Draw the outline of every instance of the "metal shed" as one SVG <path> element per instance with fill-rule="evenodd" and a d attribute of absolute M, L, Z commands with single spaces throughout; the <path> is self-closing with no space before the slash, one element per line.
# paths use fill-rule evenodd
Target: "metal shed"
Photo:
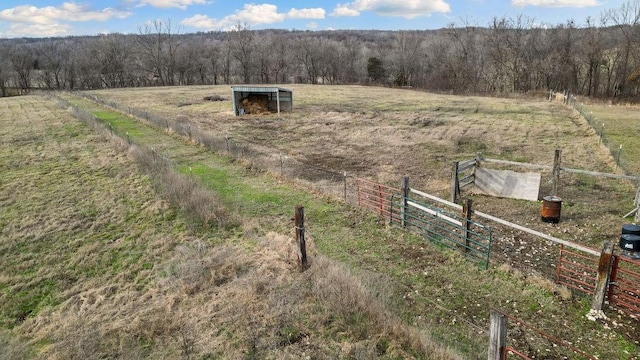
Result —
<path fill-rule="evenodd" d="M 279 115 L 281 111 L 293 111 L 293 99 L 292 90 L 276 87 L 265 87 L 243 86 L 232 86 L 233 111 L 236 117 L 245 113 L 242 103 L 245 99 L 261 99 L 266 105 L 268 111 L 275 112 Z"/>

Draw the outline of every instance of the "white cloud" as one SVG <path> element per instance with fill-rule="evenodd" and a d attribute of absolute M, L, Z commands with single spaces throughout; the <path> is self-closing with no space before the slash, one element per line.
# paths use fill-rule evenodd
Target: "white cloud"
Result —
<path fill-rule="evenodd" d="M 579 8 L 586 7 L 591 7 L 600 5 L 597 0 L 512 0 L 511 2 L 513 6 L 520 7 L 528 6 L 553 7 L 575 7 Z"/>
<path fill-rule="evenodd" d="M 330 15 L 335 16 L 359 16 L 360 12 L 354 9 L 349 7 L 348 5 L 344 5 L 338 4 L 334 9 L 333 13 Z"/>
<path fill-rule="evenodd" d="M 182 25 L 200 29 L 211 30 L 219 29 L 226 30 L 232 30 L 237 24 L 250 26 L 272 24 L 281 22 L 288 18 L 297 19 L 323 19 L 325 16 L 325 10 L 320 8 L 296 9 L 292 9 L 287 13 L 279 13 L 276 5 L 268 4 L 245 4 L 243 8 L 230 15 L 218 20 L 205 15 L 199 14 L 189 18 L 185 19 L 181 22 Z"/>
<path fill-rule="evenodd" d="M 324 19 L 326 13 L 323 8 L 314 8 L 298 9 L 292 8 L 287 14 L 287 18 L 298 19 Z"/>
<path fill-rule="evenodd" d="M 14 23 L 9 26 L 6 33 L 6 37 L 42 37 L 44 36 L 49 37 L 62 36 L 70 34 L 72 29 L 70 25 L 54 23 L 50 24 L 35 24 L 25 25 L 21 23 Z"/>
<path fill-rule="evenodd" d="M 370 11 L 383 16 L 392 16 L 408 18 L 407 19 L 424 16 L 429 16 L 434 13 L 446 13 L 450 12 L 450 7 L 448 3 L 443 0 L 358 0 L 342 5 L 338 5 L 334 11 L 335 16 L 356 16 L 361 12 L 366 11 Z M 521 0 L 512 0 L 515 1 L 523 1 Z"/>
<path fill-rule="evenodd" d="M 87 6 L 72 2 L 67 2 L 58 7 L 49 6 L 40 8 L 33 6 L 25 5 L 7 9 L 0 11 L 0 21 L 5 21 L 13 23 L 25 23 L 45 25 L 54 25 L 58 20 L 67 21 L 83 22 L 90 21 L 98 21 L 103 22 L 113 18 L 125 18 L 131 15 L 129 11 L 124 11 L 111 8 L 107 8 L 97 11 L 92 10 Z"/>
<path fill-rule="evenodd" d="M 318 24 L 315 22 L 311 22 L 306 25 L 306 26 L 308 29 L 315 30 L 318 28 Z"/>
<path fill-rule="evenodd" d="M 195 28 L 211 30 L 218 28 L 218 21 L 205 15 L 198 14 L 192 17 L 184 19 L 181 24 L 185 26 L 189 26 Z"/>
<path fill-rule="evenodd" d="M 140 0 L 140 5 L 149 5 L 158 8 L 173 8 L 186 9 L 188 6 L 206 4 L 206 0 Z"/>

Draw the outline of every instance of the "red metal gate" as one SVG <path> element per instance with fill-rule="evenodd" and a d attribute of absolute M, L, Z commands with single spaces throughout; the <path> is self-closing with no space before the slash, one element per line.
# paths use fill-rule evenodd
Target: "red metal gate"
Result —
<path fill-rule="evenodd" d="M 560 255 L 557 267 L 557 283 L 589 295 L 594 295 L 599 258 L 591 255 L 570 250 L 561 245 L 560 248 Z"/>
<path fill-rule="evenodd" d="M 608 296 L 609 304 L 618 308 L 634 316 L 640 317 L 640 260 L 633 260 L 624 256 L 615 256 L 611 272 Z"/>
<path fill-rule="evenodd" d="M 357 178 L 356 182 L 358 205 L 376 211 L 381 216 L 391 218 L 392 199 L 394 196 L 398 197 L 401 193 L 400 189 L 395 188 L 379 184 L 363 179 Z"/>

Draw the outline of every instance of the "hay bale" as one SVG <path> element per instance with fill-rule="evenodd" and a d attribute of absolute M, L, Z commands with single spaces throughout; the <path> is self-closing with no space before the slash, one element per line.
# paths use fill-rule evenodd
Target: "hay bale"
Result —
<path fill-rule="evenodd" d="M 245 114 L 265 114 L 270 113 L 268 107 L 268 97 L 265 95 L 251 95 L 247 97 L 240 100 L 238 107 L 242 109 Z"/>

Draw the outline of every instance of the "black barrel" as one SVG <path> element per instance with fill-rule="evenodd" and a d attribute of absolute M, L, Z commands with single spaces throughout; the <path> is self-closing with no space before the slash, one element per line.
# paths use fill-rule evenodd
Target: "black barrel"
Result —
<path fill-rule="evenodd" d="M 633 224 L 624 224 L 622 227 L 622 234 L 629 234 L 636 235 L 640 235 L 640 226 Z"/>
<path fill-rule="evenodd" d="M 640 250 L 640 235 L 630 234 L 622 234 L 621 236 L 619 245 L 621 249 L 622 249 L 629 252 L 639 252 Z"/>

